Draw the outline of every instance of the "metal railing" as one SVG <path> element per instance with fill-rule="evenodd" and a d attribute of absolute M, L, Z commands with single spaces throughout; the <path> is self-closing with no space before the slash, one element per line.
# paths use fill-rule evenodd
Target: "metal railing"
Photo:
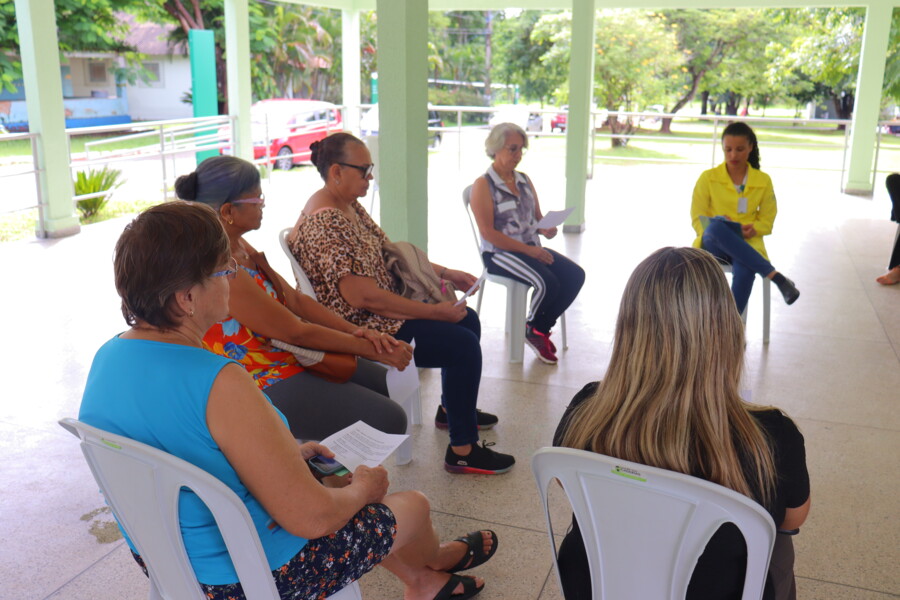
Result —
<path fill-rule="evenodd" d="M 31 153 L 31 167 L 20 171 L 14 167 L 12 172 L 4 172 L 0 168 L 0 180 L 32 174 L 34 177 L 35 203 L 24 206 L 18 206 L 10 210 L 4 207 L 0 210 L 0 214 L 6 214 L 36 209 L 38 214 L 37 218 L 35 235 L 40 238 L 46 237 L 45 208 L 41 193 L 40 175 L 44 170 L 38 168 L 37 152 L 38 134 L 28 133 L 17 133 L 0 135 L 0 144 L 22 140 L 29 140 Z"/>

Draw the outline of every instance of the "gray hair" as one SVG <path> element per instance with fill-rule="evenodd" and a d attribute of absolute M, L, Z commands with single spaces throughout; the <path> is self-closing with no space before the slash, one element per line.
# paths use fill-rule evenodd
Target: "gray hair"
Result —
<path fill-rule="evenodd" d="M 179 199 L 200 202 L 208 205 L 217 210 L 224 204 L 235 200 L 244 194 L 251 192 L 260 185 L 260 175 L 256 165 L 237 157 L 223 155 L 208 158 L 201 163 L 194 172 L 177 178 L 175 184 L 175 192 Z"/>
<path fill-rule="evenodd" d="M 510 134 L 519 134 L 524 140 L 524 148 L 528 148 L 528 138 L 526 132 L 519 126 L 513 123 L 505 122 L 495 126 L 491 130 L 485 141 L 485 150 L 488 157 L 493 159 L 506 143 L 506 137 Z"/>

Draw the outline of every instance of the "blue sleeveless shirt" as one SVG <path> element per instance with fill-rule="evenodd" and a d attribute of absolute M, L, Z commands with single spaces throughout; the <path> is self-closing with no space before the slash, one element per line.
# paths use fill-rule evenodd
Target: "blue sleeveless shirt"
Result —
<path fill-rule="evenodd" d="M 152 341 L 122 339 L 117 336 L 102 346 L 95 356 L 88 378 L 78 418 L 89 425 L 145 443 L 192 463 L 222 481 L 242 499 L 255 525 L 271 569 L 275 570 L 286 563 L 306 545 L 307 540 L 293 535 L 276 525 L 263 507 L 248 491 L 210 434 L 205 420 L 208 397 L 214 381 L 223 367 L 233 361 L 199 348 Z M 182 490 L 179 502 L 179 514 L 186 551 L 199 581 L 210 586 L 237 583 L 238 577 L 211 513 L 193 492 Z M 134 551 L 134 546 L 126 535 L 126 540 Z"/>

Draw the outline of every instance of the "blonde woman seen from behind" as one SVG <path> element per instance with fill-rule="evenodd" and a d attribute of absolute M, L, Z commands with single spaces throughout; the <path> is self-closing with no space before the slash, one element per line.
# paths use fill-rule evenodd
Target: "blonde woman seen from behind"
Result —
<path fill-rule="evenodd" d="M 810 500 L 803 437 L 793 422 L 776 408 L 747 405 L 739 395 L 744 349 L 743 326 L 721 268 L 707 251 L 690 248 L 662 248 L 636 267 L 623 293 L 616 328 L 612 357 L 604 380 L 587 385 L 576 395 L 560 422 L 553 443 L 691 475 L 728 487 L 757 501 L 770 513 L 779 531 L 795 533 L 807 516 Z M 721 527 L 709 542 L 696 567 L 687 592 L 688 600 L 740 598 L 747 551 L 738 529 L 730 524 Z M 560 568 L 567 600 L 590 598 L 591 588 L 587 561 L 577 522 L 560 547 Z M 777 600 L 795 598 L 791 534 L 778 533 L 764 598 Z"/>

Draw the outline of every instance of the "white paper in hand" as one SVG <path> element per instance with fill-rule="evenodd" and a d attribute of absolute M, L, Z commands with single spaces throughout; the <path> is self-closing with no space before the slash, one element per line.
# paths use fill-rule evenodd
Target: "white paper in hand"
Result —
<path fill-rule="evenodd" d="M 459 306 L 469 297 L 482 286 L 486 278 L 487 272 L 488 271 L 484 270 L 480 277 L 476 281 L 453 306 Z"/>
<path fill-rule="evenodd" d="M 537 229 L 549 229 L 561 225 L 570 214 L 574 211 L 575 207 L 570 207 L 560 211 L 551 211 L 544 215 L 544 216 L 537 224 Z"/>
<path fill-rule="evenodd" d="M 320 443 L 335 453 L 335 459 L 352 472 L 361 464 L 373 467 L 380 465 L 399 445 L 410 436 L 403 434 L 388 434 L 375 429 L 360 420 L 352 425 L 327 437 Z"/>

